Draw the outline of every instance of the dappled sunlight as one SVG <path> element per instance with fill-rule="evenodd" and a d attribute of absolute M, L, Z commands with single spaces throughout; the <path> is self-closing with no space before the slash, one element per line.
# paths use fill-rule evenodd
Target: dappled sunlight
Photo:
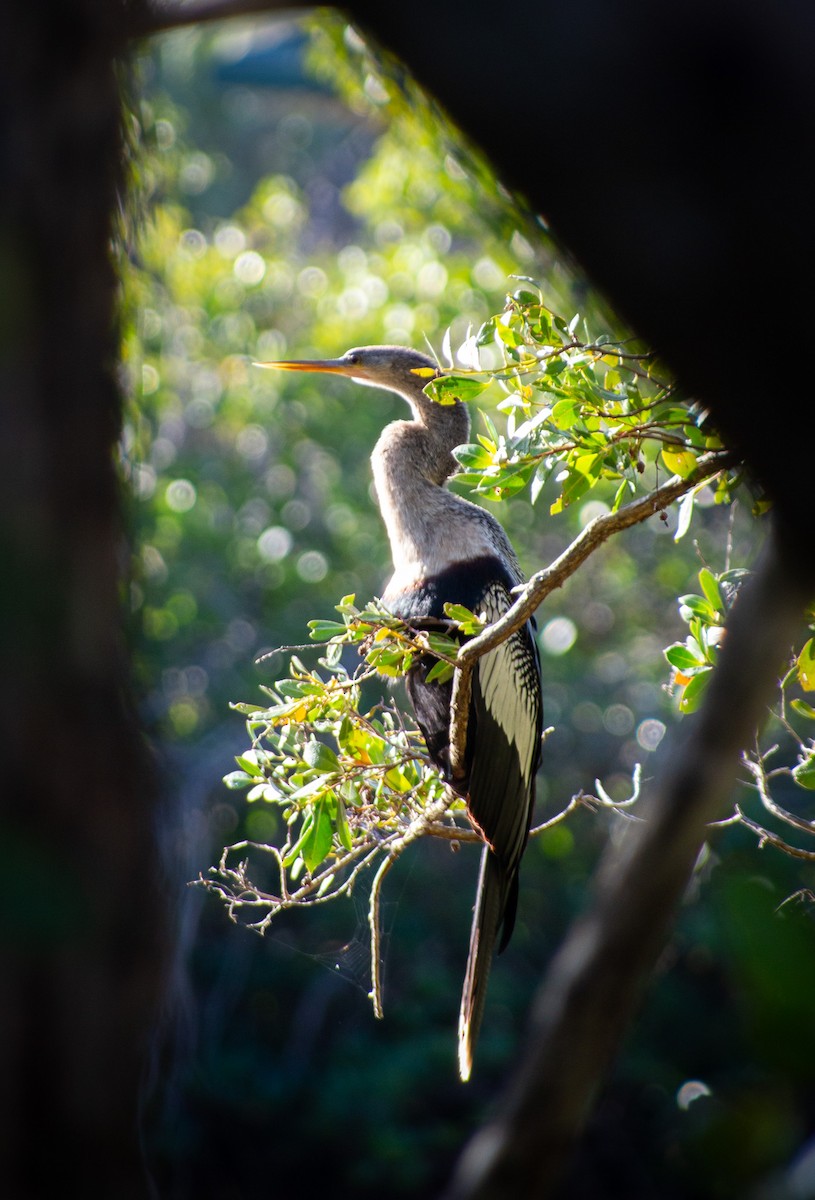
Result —
<path fill-rule="evenodd" d="M 391 565 L 371 479 L 369 456 L 384 424 L 405 415 L 397 399 L 332 376 L 285 376 L 253 364 L 337 356 L 350 347 L 393 343 L 433 354 L 472 397 L 473 443 L 456 451 L 464 469 L 451 488 L 498 515 L 528 576 L 548 566 L 642 492 L 678 478 L 676 496 L 708 447 L 704 421 L 624 339 L 626 332 L 455 135 L 382 76 L 362 42 L 327 14 L 310 50 L 322 88 L 308 75 L 275 85 L 267 26 L 248 22 L 238 33 L 171 34 L 146 53 L 139 188 L 145 213 L 134 237 L 126 283 L 124 370 L 130 394 L 120 452 L 135 548 L 128 598 L 143 718 L 167 756 L 196 847 L 250 844 L 264 884 L 293 870 L 308 897 L 337 888 L 329 862 L 349 818 L 357 830 L 376 817 L 376 794 L 369 782 L 365 809 L 325 801 L 298 851 L 296 808 L 283 812 L 276 789 L 292 796 L 335 768 L 324 747 L 328 727 L 308 727 L 308 697 L 318 693 L 329 710 L 337 698 L 322 677 L 315 683 L 308 622 L 330 631 L 338 613 L 381 596 Z M 323 908 L 287 915 L 283 940 L 257 946 L 206 907 L 194 983 L 216 1010 L 186 1082 L 200 1184 L 217 1159 L 213 1139 L 247 1129 L 246 1176 L 263 1178 L 270 1144 L 285 1184 L 302 1184 L 302 1159 L 316 1143 L 340 1165 L 352 1133 L 360 1153 L 339 1184 L 361 1200 L 382 1195 L 383 1161 L 393 1196 L 428 1195 L 517 1047 L 535 985 L 574 912 L 581 911 L 597 856 L 637 815 L 639 780 L 650 778 L 689 697 L 703 689 L 718 652 L 721 616 L 710 604 L 694 627 L 675 601 L 736 562 L 749 562 L 759 539 L 746 492 L 732 510 L 724 472 L 712 486 L 700 475 L 678 506 L 671 502 L 608 542 L 558 584 L 537 612 L 547 736 L 537 798 L 541 828 L 527 857 L 516 940 L 495 969 L 493 1031 L 485 1036 L 483 1074 L 466 1096 L 448 1089 L 453 1067 L 446 1039 L 470 908 L 474 860 L 463 822 L 460 843 L 410 849 L 382 895 L 389 923 L 388 1023 L 371 1022 L 364 987 L 344 990 L 335 945 L 360 951 L 367 935 L 365 910 L 350 912 L 350 943 Z M 645 1018 L 611 1091 L 657 1181 L 702 1160 L 711 1177 L 725 1177 L 733 1160 L 727 1130 L 718 1141 L 719 1104 L 754 1104 L 751 1128 L 770 1123 L 769 1108 L 740 1077 L 739 1062 L 755 1052 L 749 1029 L 712 1021 L 752 965 L 738 916 L 727 904 L 744 869 L 778 902 L 802 885 L 798 864 L 769 865 L 746 825 L 719 830 L 693 884 L 701 891 L 712 877 L 725 908 L 712 910 L 689 895 Z M 373 762 L 353 717 L 337 718 L 332 735 L 355 771 L 373 767 L 403 800 L 421 780 L 439 786 L 415 742 L 404 767 L 402 718 L 388 716 L 389 761 Z M 346 679 L 372 654 L 395 689 L 366 667 L 362 687 L 373 723 L 382 701 L 404 708 L 389 634 L 370 646 L 350 634 L 329 650 L 328 677 Z M 256 902 L 246 865 L 226 854 L 220 879 L 233 911 Z M 230 704 L 268 713 L 269 761 L 259 758 L 257 729 L 234 769 L 245 729 Z M 744 1016 L 765 1032 L 783 1009 L 766 978 Z M 791 1107 L 791 1093 L 765 1040 L 751 1069 Z M 674 414 L 648 447 L 648 424 L 659 403 Z M 241 959 L 243 975 L 223 984 L 229 953 Z M 761 911 L 761 944 L 772 944 L 772 923 Z M 763 759 L 752 764 L 762 787 Z"/>

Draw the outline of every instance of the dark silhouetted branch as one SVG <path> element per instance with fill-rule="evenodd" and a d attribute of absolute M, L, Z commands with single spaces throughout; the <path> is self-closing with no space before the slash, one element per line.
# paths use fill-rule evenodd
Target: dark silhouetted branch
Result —
<path fill-rule="evenodd" d="M 693 869 L 709 823 L 726 811 L 744 747 L 752 743 L 777 680 L 778 668 L 793 639 L 813 583 L 810 572 L 804 580 L 794 555 L 784 555 L 774 537 L 768 544 L 756 572 L 734 606 L 720 661 L 700 711 L 684 723 L 681 734 L 667 755 L 645 801 L 644 820 L 629 825 L 620 847 L 609 849 L 597 873 L 591 907 L 576 922 L 553 961 L 535 1003 L 529 1039 L 517 1071 L 492 1121 L 469 1144 L 445 1200 L 508 1200 L 531 1195 L 541 1200 L 551 1196 L 663 943 L 666 931 Z"/>

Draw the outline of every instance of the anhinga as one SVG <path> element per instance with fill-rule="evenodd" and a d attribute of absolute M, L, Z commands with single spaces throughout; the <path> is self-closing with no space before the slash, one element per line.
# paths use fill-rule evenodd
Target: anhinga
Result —
<path fill-rule="evenodd" d="M 394 571 L 381 600 L 393 614 L 415 627 L 445 619 L 444 603 L 460 603 L 492 623 L 512 604 L 512 589 L 524 581 L 517 557 L 501 525 L 487 511 L 448 491 L 445 483 L 458 467 L 451 451 L 468 439 L 470 420 L 464 403 L 439 404 L 424 394 L 429 368 L 438 375 L 436 365 L 425 355 L 399 346 L 353 348 L 338 359 L 257 364 L 293 371 L 324 372 L 345 375 L 359 383 L 395 392 L 409 404 L 414 419 L 396 421 L 384 428 L 371 457 L 379 505 L 390 540 Z M 433 761 L 466 800 L 469 816 L 484 842 L 459 1022 L 459 1069 L 462 1080 L 469 1079 L 493 952 L 505 948 L 513 929 L 517 905 L 519 864 L 528 837 L 542 733 L 540 666 L 533 630 L 529 624 L 478 660 L 473 675 L 463 781 L 450 778 L 449 735 L 452 683 L 424 682 L 434 660 L 428 655 L 411 668 L 405 681 L 416 719 Z"/>

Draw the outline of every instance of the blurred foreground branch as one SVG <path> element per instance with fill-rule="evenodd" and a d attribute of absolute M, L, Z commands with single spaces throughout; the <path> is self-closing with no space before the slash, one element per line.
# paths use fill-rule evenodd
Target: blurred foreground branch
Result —
<path fill-rule="evenodd" d="M 304 9 L 312 6 L 300 0 L 255 0 L 183 0 L 158 0 L 141 10 L 130 31 L 132 36 L 145 37 L 202 23 L 257 16 L 261 17 L 265 14 L 278 16 L 285 15 L 288 10 Z"/>
<path fill-rule="evenodd" d="M 621 844 L 606 853 L 596 876 L 592 906 L 574 925 L 553 962 L 535 1002 L 529 1040 L 495 1118 L 469 1143 L 445 1200 L 500 1200 L 529 1195 L 551 1197 L 641 992 L 642 985 L 660 953 L 667 928 L 692 871 L 709 822 L 722 816 L 735 780 L 743 748 L 752 742 L 777 679 L 778 666 L 788 649 L 812 587 L 811 573 L 772 536 L 755 574 L 734 606 L 720 661 L 699 712 L 687 722 L 652 785 L 645 802 L 645 820 L 630 825 Z"/>

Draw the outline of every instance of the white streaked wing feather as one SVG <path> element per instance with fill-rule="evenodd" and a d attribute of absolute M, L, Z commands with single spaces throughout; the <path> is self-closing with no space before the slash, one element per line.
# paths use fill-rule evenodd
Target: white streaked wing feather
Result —
<path fill-rule="evenodd" d="M 480 661 L 478 669 L 482 693 L 487 707 L 510 741 L 516 745 L 522 775 L 528 784 L 537 755 L 538 721 L 535 684 L 530 675 L 528 659 L 515 638 L 497 647 Z"/>
<path fill-rule="evenodd" d="M 520 634 L 513 636 L 483 657 L 478 664 L 479 680 L 486 705 L 509 739 L 516 745 L 524 779 L 528 782 L 537 757 L 538 725 L 538 685 L 535 673 Z M 489 623 L 495 622 L 511 606 L 512 600 L 504 587 L 496 583 L 484 597 L 484 615 Z"/>

